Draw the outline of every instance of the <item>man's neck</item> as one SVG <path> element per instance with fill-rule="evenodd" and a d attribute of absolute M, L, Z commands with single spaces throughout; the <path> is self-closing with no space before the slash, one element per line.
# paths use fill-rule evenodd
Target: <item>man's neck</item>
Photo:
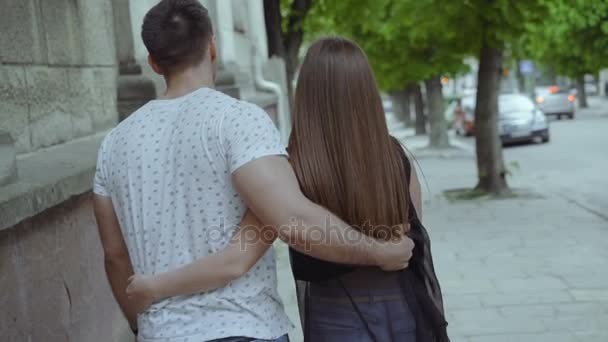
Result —
<path fill-rule="evenodd" d="M 198 68 L 194 69 L 189 69 L 166 78 L 167 90 L 162 98 L 167 99 L 171 99 L 181 97 L 203 87 L 214 88 L 214 81 L 211 72 L 203 72 Z"/>

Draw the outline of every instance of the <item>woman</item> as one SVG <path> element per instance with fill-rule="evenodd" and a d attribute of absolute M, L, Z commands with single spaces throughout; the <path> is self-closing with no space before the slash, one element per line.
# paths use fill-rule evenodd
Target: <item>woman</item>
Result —
<path fill-rule="evenodd" d="M 290 159 L 304 193 L 313 201 L 325 207 L 365 233 L 376 238 L 389 239 L 403 233 L 410 235 L 416 242 L 415 255 L 406 271 L 384 272 L 375 267 L 350 267 L 322 261 L 291 250 L 292 268 L 299 283 L 300 304 L 304 307 L 305 336 L 307 341 L 447 341 L 438 284 L 431 263 L 428 237 L 416 216 L 416 211 L 411 204 L 408 180 L 413 173 L 406 155 L 398 142 L 389 135 L 381 100 L 372 71 L 363 51 L 354 43 L 342 38 L 327 38 L 314 43 L 309 50 L 300 70 L 294 104 L 294 125 L 289 145 Z M 403 232 L 392 228 L 408 222 L 411 230 Z M 416 200 L 420 202 L 419 191 Z"/>
<path fill-rule="evenodd" d="M 375 267 L 353 267 L 325 262 L 291 250 L 292 268 L 302 290 L 299 297 L 305 328 L 305 340 L 318 342 L 329 341 L 447 341 L 439 287 L 433 270 L 428 237 L 417 216 L 408 192 L 410 175 L 413 183 L 417 184 L 408 159 L 399 143 L 389 135 L 378 89 L 366 56 L 356 44 L 343 38 L 325 38 L 312 45 L 301 67 L 295 96 L 293 128 L 288 147 L 290 159 L 303 191 L 311 200 L 329 209 L 354 227 L 377 239 L 390 239 L 407 233 L 417 244 L 409 268 L 399 272 L 385 272 Z M 257 244 L 247 244 L 246 252 L 238 247 L 245 230 L 260 225 L 250 212 L 241 224 L 241 230 L 225 250 L 177 270 L 151 277 L 134 277 L 127 291 L 138 299 L 143 309 L 160 298 L 209 290 L 223 285 L 246 272 L 266 250 L 275 237 L 267 231 L 258 231 L 267 238 Z"/>

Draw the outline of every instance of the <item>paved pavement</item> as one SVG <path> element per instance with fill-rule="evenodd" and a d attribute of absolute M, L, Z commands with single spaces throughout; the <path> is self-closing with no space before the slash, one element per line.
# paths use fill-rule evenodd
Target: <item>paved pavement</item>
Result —
<path fill-rule="evenodd" d="M 521 197 L 510 199 L 449 202 L 441 193 L 445 190 L 475 186 L 476 176 L 474 157 L 464 153 L 438 158 L 421 155 L 419 162 L 428 184 L 425 195 L 424 220 L 431 234 L 437 271 L 443 287 L 452 341 L 500 341 L 608 341 L 608 193 L 608 179 L 605 174 L 608 169 L 608 138 L 608 103 L 591 99 L 592 109 L 580 111 L 575 121 L 556 121 L 551 123 L 552 140 L 549 144 L 516 146 L 505 149 L 505 160 L 513 171 L 508 183 L 520 190 Z M 458 140 L 458 146 L 473 151 L 473 138 Z M 417 138 L 406 138 L 412 141 L 415 146 Z"/>

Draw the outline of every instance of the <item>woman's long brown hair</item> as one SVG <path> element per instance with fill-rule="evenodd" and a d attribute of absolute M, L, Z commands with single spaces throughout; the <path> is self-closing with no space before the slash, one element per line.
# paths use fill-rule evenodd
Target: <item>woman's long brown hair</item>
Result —
<path fill-rule="evenodd" d="M 389 135 L 379 89 L 365 53 L 355 43 L 344 38 L 334 37 L 319 40 L 310 47 L 299 72 L 293 111 L 293 126 L 288 148 L 290 159 L 304 194 L 312 201 L 328 209 L 351 225 L 366 234 L 377 238 L 388 239 L 405 232 L 400 224 L 408 222 L 409 191 L 402 162 Z"/>

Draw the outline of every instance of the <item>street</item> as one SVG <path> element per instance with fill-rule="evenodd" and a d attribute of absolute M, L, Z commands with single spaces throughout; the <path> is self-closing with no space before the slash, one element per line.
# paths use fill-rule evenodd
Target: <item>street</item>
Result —
<path fill-rule="evenodd" d="M 432 236 L 435 264 L 443 289 L 450 336 L 454 342 L 519 341 L 608 341 L 608 233 L 607 158 L 608 105 L 604 102 L 593 101 L 591 109 L 580 111 L 575 121 L 551 121 L 551 141 L 547 144 L 511 146 L 504 149 L 505 162 L 510 170 L 509 185 L 516 190 L 517 198 L 499 200 L 485 199 L 450 202 L 441 194 L 446 190 L 475 186 L 476 172 L 474 155 L 457 155 L 452 158 L 420 158 L 419 162 L 428 185 L 425 195 L 424 221 Z M 457 138 L 474 149 L 474 138 Z"/>

